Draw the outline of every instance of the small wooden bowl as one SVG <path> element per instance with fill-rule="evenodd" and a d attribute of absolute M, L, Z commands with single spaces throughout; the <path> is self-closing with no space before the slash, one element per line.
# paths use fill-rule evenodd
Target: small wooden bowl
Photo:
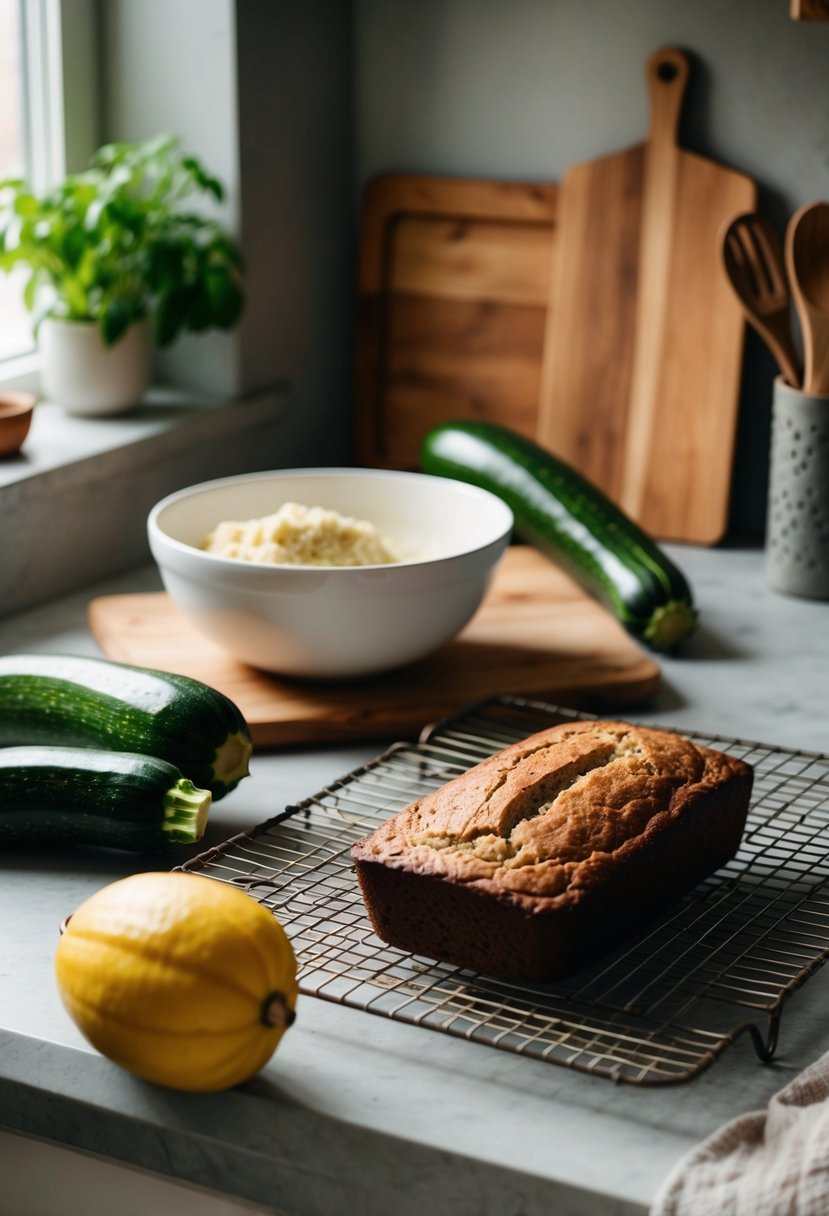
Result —
<path fill-rule="evenodd" d="M 0 391 L 0 458 L 15 455 L 20 449 L 29 431 L 36 398 L 34 394 L 20 391 Z"/>

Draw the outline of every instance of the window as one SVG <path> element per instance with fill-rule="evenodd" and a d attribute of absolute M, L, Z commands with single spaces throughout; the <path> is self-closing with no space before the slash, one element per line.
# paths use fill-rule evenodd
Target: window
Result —
<path fill-rule="evenodd" d="M 24 46 L 22 20 L 23 14 L 21 0 L 0 0 L 0 178 L 28 176 L 29 170 L 26 148 L 26 116 L 24 100 Z M 32 349 L 32 336 L 30 318 L 21 300 L 24 272 L 22 268 L 10 275 L 0 273 L 0 360 Z"/>
<path fill-rule="evenodd" d="M 61 179 L 67 172 L 82 169 L 97 144 L 97 92 L 95 0 L 0 0 L 0 178 L 23 177 L 38 191 Z M 9 383 L 18 377 L 9 360 L 34 351 L 31 319 L 20 298 L 25 269 L 17 274 L 0 273 L 0 380 Z"/>

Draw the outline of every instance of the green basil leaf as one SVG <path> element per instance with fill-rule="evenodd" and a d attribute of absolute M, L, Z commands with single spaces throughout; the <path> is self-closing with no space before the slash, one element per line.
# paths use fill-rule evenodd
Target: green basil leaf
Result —
<path fill-rule="evenodd" d="M 37 269 L 30 274 L 23 291 L 23 301 L 25 306 L 30 312 L 34 312 L 36 304 L 36 298 L 40 280 L 40 272 Z"/>
<path fill-rule="evenodd" d="M 183 293 L 172 291 L 160 297 L 157 303 L 155 315 L 155 339 L 158 346 L 162 348 L 170 345 L 180 333 L 184 325 L 186 302 L 183 297 Z"/>
<path fill-rule="evenodd" d="M 69 267 L 76 270 L 88 248 L 88 236 L 80 226 L 74 225 L 65 228 L 58 243 L 58 251 Z"/>
<path fill-rule="evenodd" d="M 101 316 L 100 327 L 105 346 L 111 347 L 123 336 L 133 319 L 131 310 L 123 299 L 114 298 L 106 307 Z"/>
<path fill-rule="evenodd" d="M 22 217 L 30 217 L 36 215 L 39 210 L 39 205 L 37 199 L 32 195 L 28 193 L 19 193 L 16 198 L 14 204 L 14 210 L 16 214 Z"/>
<path fill-rule="evenodd" d="M 206 281 L 208 293 L 210 298 L 214 322 L 218 327 L 227 329 L 232 327 L 238 320 L 243 310 L 243 294 L 235 279 L 226 271 L 212 268 L 207 271 Z"/>
<path fill-rule="evenodd" d="M 187 327 L 194 332 L 202 332 L 208 329 L 213 322 L 213 307 L 209 292 L 203 282 L 196 282 L 189 293 Z"/>

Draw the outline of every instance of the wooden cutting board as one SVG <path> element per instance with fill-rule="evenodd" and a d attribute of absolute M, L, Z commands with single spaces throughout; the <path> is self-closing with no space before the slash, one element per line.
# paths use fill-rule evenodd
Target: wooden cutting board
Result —
<path fill-rule="evenodd" d="M 357 459 L 366 466 L 417 468 L 422 435 L 440 421 L 473 417 L 499 421 L 531 437 L 536 433 L 544 344 L 553 268 L 558 187 L 548 183 L 516 183 L 472 179 L 388 174 L 369 182 L 363 201 L 355 361 L 355 435 Z"/>
<path fill-rule="evenodd" d="M 755 209 L 756 187 L 749 178 L 677 146 L 677 127 L 690 68 L 685 54 L 670 48 L 653 53 L 645 65 L 652 121 L 646 143 L 567 169 L 560 185 L 554 278 L 543 369 L 538 439 L 596 483 L 658 539 L 710 544 L 720 540 L 726 528 L 739 397 L 744 319 L 720 263 L 720 231 L 736 214 Z"/>
<path fill-rule="evenodd" d="M 566 574 L 528 546 L 513 546 L 506 552 L 482 607 L 458 639 L 425 660 L 378 678 L 338 683 L 283 680 L 241 664 L 195 633 L 164 592 L 96 597 L 89 605 L 89 626 L 105 655 L 111 659 L 188 675 L 202 680 L 230 696 L 244 713 L 258 747 L 275 748 L 300 744 L 367 739 L 415 738 L 425 725 L 494 693 L 539 696 L 561 704 L 597 710 L 643 702 L 659 689 L 660 668 L 601 606 L 587 596 Z"/>

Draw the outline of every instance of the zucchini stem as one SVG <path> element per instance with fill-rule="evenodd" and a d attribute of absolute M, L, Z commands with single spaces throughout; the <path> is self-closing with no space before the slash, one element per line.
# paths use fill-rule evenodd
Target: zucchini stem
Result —
<path fill-rule="evenodd" d="M 249 763 L 252 752 L 252 743 L 248 733 L 240 731 L 227 737 L 215 753 L 212 766 L 213 780 L 231 789 L 240 781 L 249 774 Z"/>
<path fill-rule="evenodd" d="M 672 653 L 692 633 L 696 626 L 698 614 L 692 605 L 686 601 L 673 599 L 655 608 L 641 634 L 642 639 L 654 650 Z"/>
<path fill-rule="evenodd" d="M 164 816 L 161 829 L 171 844 L 187 844 L 199 841 L 204 833 L 210 808 L 212 803 L 212 795 L 210 791 L 198 788 L 188 779 L 182 778 L 172 787 L 166 791 L 163 800 L 163 808 Z"/>

